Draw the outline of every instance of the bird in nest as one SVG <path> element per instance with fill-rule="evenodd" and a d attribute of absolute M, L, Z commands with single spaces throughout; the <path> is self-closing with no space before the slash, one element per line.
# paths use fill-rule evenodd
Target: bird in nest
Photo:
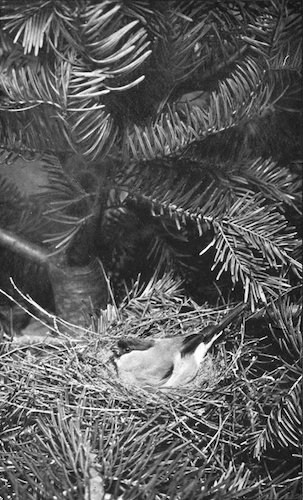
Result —
<path fill-rule="evenodd" d="M 248 304 L 240 304 L 224 317 L 220 323 L 202 328 L 201 333 L 162 338 L 138 339 L 130 338 L 120 339 L 112 350 L 114 362 L 121 378 L 134 385 L 144 387 L 178 387 L 186 385 L 192 381 L 196 376 L 202 361 L 208 351 L 214 343 L 222 334 L 224 329 L 243 312 Z"/>

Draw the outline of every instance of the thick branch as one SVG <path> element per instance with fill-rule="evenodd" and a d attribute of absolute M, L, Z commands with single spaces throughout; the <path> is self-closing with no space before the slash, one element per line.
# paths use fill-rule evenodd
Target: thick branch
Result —
<path fill-rule="evenodd" d="M 21 256 L 26 258 L 37 263 L 45 265 L 48 264 L 48 259 L 49 255 L 48 252 L 38 245 L 28 241 L 23 237 L 7 230 L 0 228 L 0 246 L 2 246 Z"/>

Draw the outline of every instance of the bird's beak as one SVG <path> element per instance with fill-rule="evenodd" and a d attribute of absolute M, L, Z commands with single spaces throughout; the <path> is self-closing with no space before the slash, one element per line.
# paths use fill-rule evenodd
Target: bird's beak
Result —
<path fill-rule="evenodd" d="M 112 358 L 114 359 L 121 356 L 121 349 L 120 351 L 119 347 L 115 346 L 112 349 L 111 347 L 111 352 L 112 350 L 113 354 Z"/>

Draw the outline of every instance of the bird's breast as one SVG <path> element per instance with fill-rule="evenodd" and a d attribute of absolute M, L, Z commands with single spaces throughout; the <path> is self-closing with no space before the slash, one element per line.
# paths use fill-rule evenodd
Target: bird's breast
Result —
<path fill-rule="evenodd" d="M 159 385 L 171 375 L 173 369 L 176 353 L 173 349 L 169 349 L 162 344 L 157 344 L 153 347 L 144 351 L 140 350 L 134 350 L 128 353 L 123 354 L 116 361 L 116 363 L 120 377 L 128 381 L 137 385 Z"/>

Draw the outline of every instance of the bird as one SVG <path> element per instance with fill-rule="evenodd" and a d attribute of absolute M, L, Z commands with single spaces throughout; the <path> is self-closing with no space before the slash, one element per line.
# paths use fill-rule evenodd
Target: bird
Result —
<path fill-rule="evenodd" d="M 121 338 L 112 350 L 113 354 L 113 360 L 117 369 L 119 377 L 130 384 L 142 387 L 154 387 L 165 388 L 185 386 L 193 380 L 196 376 L 203 358 L 214 343 L 222 334 L 224 329 L 243 312 L 247 305 L 242 303 L 232 309 L 223 319 L 220 323 L 204 327 L 199 333 L 160 338 Z"/>

